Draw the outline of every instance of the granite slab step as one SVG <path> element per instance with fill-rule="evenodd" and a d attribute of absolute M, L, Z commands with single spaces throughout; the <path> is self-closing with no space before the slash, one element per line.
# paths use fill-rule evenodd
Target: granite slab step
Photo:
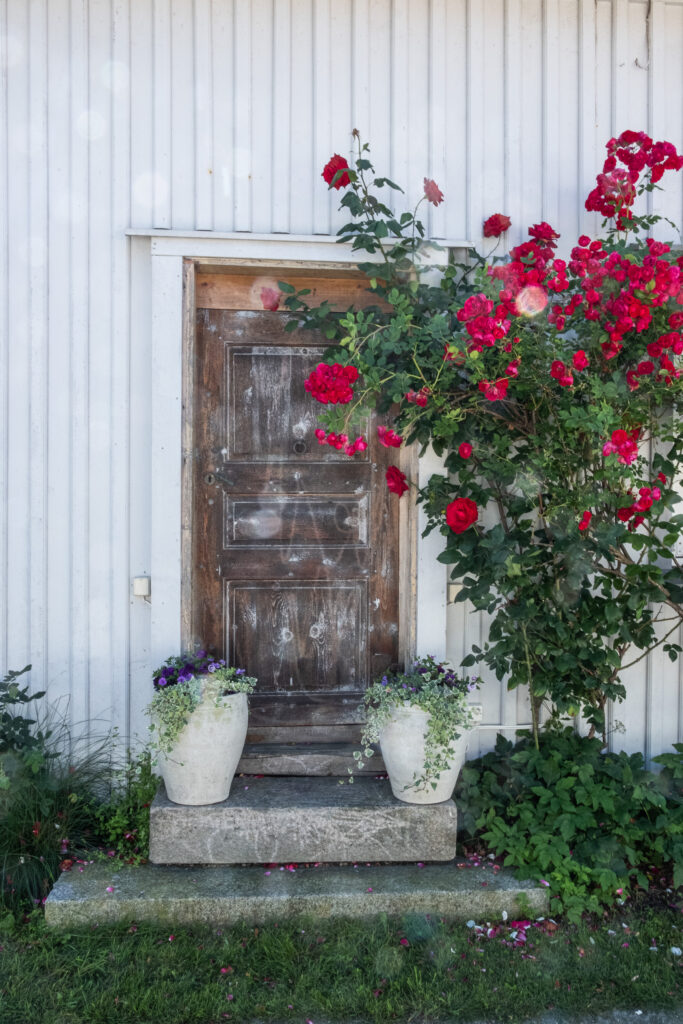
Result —
<path fill-rule="evenodd" d="M 333 777 L 265 777 L 235 778 L 229 799 L 219 804 L 192 807 L 171 803 L 162 785 L 150 808 L 150 861 L 155 864 L 245 864 L 367 861 L 371 862 L 450 861 L 455 855 L 457 827 L 456 807 L 452 800 L 426 806 L 403 803 L 392 795 L 388 780 L 363 777 L 343 785 Z"/>
<path fill-rule="evenodd" d="M 348 769 L 353 769 L 354 775 L 367 775 L 374 776 L 385 772 L 385 766 L 379 751 L 359 771 L 353 757 L 354 750 L 359 748 L 359 744 L 339 743 L 261 743 L 246 744 L 237 769 L 238 773 L 292 776 L 334 776 L 348 778 Z"/>
<path fill-rule="evenodd" d="M 456 861 L 447 864 L 340 867 L 331 865 L 292 871 L 249 867 L 118 867 L 110 863 L 88 865 L 83 872 L 63 872 L 45 903 L 45 921 L 52 928 L 63 929 L 79 926 L 150 922 L 159 924 L 216 926 L 239 923 L 259 924 L 302 914 L 324 917 L 366 918 L 381 913 L 398 916 L 408 913 L 431 914 L 455 920 L 474 919 L 478 922 L 500 919 L 504 910 L 511 919 L 520 914 L 544 915 L 549 911 L 547 891 L 527 882 L 516 881 L 510 873 L 484 868 L 459 867 Z"/>

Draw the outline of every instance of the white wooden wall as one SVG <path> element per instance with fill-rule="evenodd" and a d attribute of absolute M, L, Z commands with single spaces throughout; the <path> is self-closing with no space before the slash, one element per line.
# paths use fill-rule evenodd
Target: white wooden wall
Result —
<path fill-rule="evenodd" d="M 348 152 L 353 126 L 371 142 L 376 165 L 418 196 L 424 175 L 435 178 L 447 197 L 428 225 L 433 237 L 481 241 L 481 220 L 494 211 L 512 216 L 511 242 L 521 239 L 526 225 L 546 218 L 570 240 L 597 225 L 582 208 L 609 136 L 630 126 L 683 146 L 683 2 L 676 0 L 296 0 L 0 0 L 0 592 L 0 669 L 34 663 L 32 685 L 70 701 L 70 718 L 117 724 L 126 737 L 143 728 L 140 709 L 148 697 L 150 606 L 131 596 L 130 577 L 150 571 L 151 439 L 164 425 L 151 420 L 150 242 L 126 236 L 126 229 L 329 235 L 341 220 L 319 174 L 331 152 Z M 615 711 L 629 731 L 615 743 L 655 755 L 683 734 L 683 688 L 680 671 L 656 658 L 632 673 L 629 703 Z M 526 718 L 521 694 L 508 694 L 492 681 L 483 693 L 487 737 Z M 485 623 L 459 606 L 449 611 L 448 652 L 456 661 L 482 633 Z M 654 198 L 656 209 L 683 223 L 683 192 L 680 179 Z M 177 339 L 169 339 L 169 359 L 177 350 Z"/>

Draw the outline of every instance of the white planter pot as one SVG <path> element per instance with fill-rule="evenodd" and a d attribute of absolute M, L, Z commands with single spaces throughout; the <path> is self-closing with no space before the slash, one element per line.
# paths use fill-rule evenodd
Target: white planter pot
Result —
<path fill-rule="evenodd" d="M 417 706 L 395 707 L 389 720 L 380 732 L 379 741 L 394 797 L 404 802 L 419 804 L 429 804 L 442 802 L 451 798 L 460 770 L 465 760 L 471 728 L 458 729 L 460 735 L 451 745 L 452 755 L 448 769 L 441 773 L 434 789 L 430 783 L 420 786 L 415 786 L 415 781 L 424 775 L 425 741 L 430 715 Z"/>
<path fill-rule="evenodd" d="M 220 698 L 220 704 L 217 708 L 214 696 L 205 696 L 202 702 L 189 717 L 170 754 L 158 753 L 158 767 L 164 781 L 168 797 L 172 802 L 185 805 L 204 805 L 222 802 L 228 798 L 232 781 L 240 758 L 246 737 L 248 717 L 248 701 L 245 692 Z"/>

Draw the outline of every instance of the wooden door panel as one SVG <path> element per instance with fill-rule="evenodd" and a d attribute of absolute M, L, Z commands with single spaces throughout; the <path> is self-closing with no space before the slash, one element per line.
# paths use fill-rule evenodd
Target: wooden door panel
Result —
<path fill-rule="evenodd" d="M 289 461 L 295 456 L 297 462 L 320 461 L 322 453 L 313 433 L 319 422 L 314 402 L 304 388 L 304 382 L 312 367 L 322 360 L 325 347 L 307 347 L 296 350 L 282 346 L 277 347 L 253 346 L 248 348 L 229 348 L 227 360 L 227 388 L 229 396 L 228 432 L 226 443 L 228 457 L 232 460 L 245 460 L 251 463 Z M 342 461 L 349 459 L 344 453 L 329 449 L 326 453 L 331 460 Z M 357 464 L 369 461 L 367 453 L 358 453 Z"/>
<path fill-rule="evenodd" d="M 307 581 L 288 583 L 281 582 L 243 583 L 228 584 L 227 632 L 235 663 L 249 666 L 263 690 L 274 693 L 300 691 L 302 678 L 306 680 L 306 692 L 360 690 L 367 677 L 367 584 L 365 580 L 340 581 Z"/>
<path fill-rule="evenodd" d="M 224 500 L 225 548 L 234 545 L 258 547 L 283 544 L 289 548 L 305 548 L 309 543 L 324 544 L 367 545 L 367 518 L 368 496 L 352 497 L 260 497 L 243 496 L 237 499 L 225 493 Z"/>
<path fill-rule="evenodd" d="M 311 331 L 286 332 L 287 313 L 201 308 L 197 312 L 194 361 L 192 591 L 191 608 L 192 640 L 244 667 L 260 681 L 253 699 L 249 740 L 276 740 L 297 727 L 305 740 L 327 728 L 331 739 L 344 730 L 358 731 L 358 703 L 368 683 L 398 658 L 398 499 L 388 493 L 383 475 L 397 453 L 383 449 L 367 424 L 368 450 L 351 458 L 317 443 L 318 408 L 302 385 L 327 348 L 323 338 Z"/>

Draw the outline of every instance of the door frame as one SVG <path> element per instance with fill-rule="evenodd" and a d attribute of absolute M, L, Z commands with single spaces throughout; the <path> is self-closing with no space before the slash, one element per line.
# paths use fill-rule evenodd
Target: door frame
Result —
<path fill-rule="evenodd" d="M 189 635 L 189 605 L 192 523 L 191 461 L 192 457 L 192 402 L 195 317 L 195 278 L 197 271 L 261 269 L 267 275 L 282 275 L 295 269 L 308 272 L 354 270 L 358 258 L 349 245 L 336 243 L 334 236 L 300 236 L 208 235 L 202 232 L 138 232 L 150 238 L 151 270 L 151 427 L 152 443 L 150 473 L 151 506 L 150 529 L 150 565 L 152 586 L 149 657 L 155 665 L 182 648 Z M 423 538 L 424 514 L 416 505 L 412 491 L 400 499 L 399 618 L 399 648 L 402 659 L 410 659 L 418 652 L 444 658 L 446 643 L 447 568 L 435 560 L 444 543 L 437 531 Z M 422 486 L 442 464 L 431 452 L 418 460 L 415 448 L 399 453 L 401 469 Z M 446 262 L 442 249 L 433 257 L 436 263 Z"/>

